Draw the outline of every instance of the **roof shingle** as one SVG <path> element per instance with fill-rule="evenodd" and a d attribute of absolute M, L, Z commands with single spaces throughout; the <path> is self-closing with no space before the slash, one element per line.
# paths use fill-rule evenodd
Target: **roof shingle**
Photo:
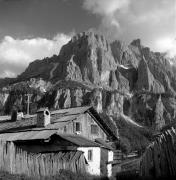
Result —
<path fill-rule="evenodd" d="M 94 108 L 90 106 L 85 106 L 83 107 L 78 107 L 74 108 L 62 109 L 54 111 L 51 111 L 51 124 L 43 128 L 40 128 L 40 130 L 43 129 L 54 129 L 63 127 L 68 122 L 74 120 L 79 116 L 87 112 L 92 116 L 93 116 L 95 120 L 99 125 L 102 129 L 104 129 L 107 135 L 114 138 L 117 138 L 116 127 L 111 123 L 113 122 L 107 121 L 107 116 L 104 120 L 104 116 L 103 118 L 101 118 Z M 34 115 L 30 115 L 26 116 L 21 120 L 20 121 L 12 122 L 11 120 L 1 121 L 0 122 L 0 133 L 10 132 L 15 131 L 17 132 L 23 130 L 34 130 L 35 127 L 36 129 L 37 121 L 37 116 L 35 113 Z"/>

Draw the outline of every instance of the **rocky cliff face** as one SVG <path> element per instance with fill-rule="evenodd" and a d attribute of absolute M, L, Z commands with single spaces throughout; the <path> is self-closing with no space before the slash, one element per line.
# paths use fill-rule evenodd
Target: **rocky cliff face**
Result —
<path fill-rule="evenodd" d="M 175 98 L 176 86 L 176 68 L 173 68 L 163 54 L 153 52 L 148 48 L 141 45 L 139 38 L 128 45 L 120 41 L 108 42 L 104 36 L 91 32 L 84 32 L 73 37 L 67 44 L 63 46 L 58 56 L 54 55 L 53 57 L 42 60 L 37 60 L 31 63 L 23 73 L 14 80 L 1 80 L 0 106 L 1 114 L 5 113 L 9 113 L 14 105 L 26 110 L 26 102 L 25 98 L 27 93 L 31 94 L 31 112 L 35 112 L 38 107 L 47 106 L 51 109 L 55 109 L 73 107 L 85 105 L 93 105 L 99 113 L 103 113 L 109 116 L 117 118 L 124 114 L 142 125 L 146 126 L 155 130 L 159 130 L 163 125 L 175 120 L 176 104 Z"/>
<path fill-rule="evenodd" d="M 110 46 L 106 39 L 102 36 L 97 36 L 99 35 L 92 33 L 94 32 L 89 32 L 85 33 L 82 33 L 76 36 L 74 36 L 70 42 L 62 48 L 60 52 L 61 64 L 56 70 L 60 74 L 62 70 L 62 76 L 58 79 L 65 80 L 77 80 L 95 84 L 103 83 L 101 84 L 107 84 L 109 79 L 109 72 L 114 69 L 115 71 L 116 65 L 116 64 L 112 55 Z"/>
<path fill-rule="evenodd" d="M 146 91 L 151 92 L 156 94 L 160 94 L 165 92 L 165 90 L 163 86 L 158 80 L 154 78 L 153 74 L 151 73 L 147 64 L 147 63 L 144 58 L 139 62 L 138 71 L 138 78 L 136 86 L 137 84 L 137 90 L 140 91 Z"/>

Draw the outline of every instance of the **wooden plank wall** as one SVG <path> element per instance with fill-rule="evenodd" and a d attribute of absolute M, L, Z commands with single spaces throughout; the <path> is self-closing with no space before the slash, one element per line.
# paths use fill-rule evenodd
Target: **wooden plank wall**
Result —
<path fill-rule="evenodd" d="M 107 138 L 106 134 L 104 132 L 100 127 L 91 116 L 87 113 L 84 114 L 79 116 L 74 122 L 80 122 L 82 127 L 81 134 L 79 134 L 91 140 L 93 140 L 97 138 L 102 138 L 100 139 L 106 140 Z M 98 127 L 98 134 L 92 134 L 91 131 L 91 124 L 97 125 Z"/>
<path fill-rule="evenodd" d="M 81 124 L 81 130 L 80 135 L 85 137 L 91 140 L 93 140 L 97 138 L 102 138 L 100 139 L 106 140 L 107 138 L 106 134 L 104 132 L 91 116 L 87 113 L 83 114 L 82 114 L 72 121 L 68 122 L 65 126 L 66 126 L 66 132 L 64 132 L 64 127 L 58 129 L 59 134 L 60 133 L 73 134 L 77 133 L 75 131 L 74 123 L 76 122 L 80 122 Z M 91 124 L 97 125 L 98 127 L 98 134 L 92 134 L 91 131 Z M 57 119 L 57 116 L 53 117 Z"/>
<path fill-rule="evenodd" d="M 86 172 L 86 164 L 84 156 L 82 152 L 78 151 L 73 151 L 69 153 L 65 153 L 62 151 L 55 153 L 47 153 L 43 154 L 39 153 L 29 153 L 17 147 L 11 142 L 5 143 L 7 142 L 0 141 L 0 170 L 10 172 L 8 173 L 17 174 L 25 174 L 31 177 L 36 177 L 49 176 L 56 175 L 59 171 L 61 169 L 71 170 L 73 172 Z"/>
<path fill-rule="evenodd" d="M 142 157 L 140 172 L 141 176 L 150 177 L 171 177 L 176 176 L 176 146 L 175 148 L 176 142 L 176 132 L 175 128 L 171 127 L 173 128 L 169 129 L 164 132 L 159 136 L 156 139 L 146 150 Z"/>

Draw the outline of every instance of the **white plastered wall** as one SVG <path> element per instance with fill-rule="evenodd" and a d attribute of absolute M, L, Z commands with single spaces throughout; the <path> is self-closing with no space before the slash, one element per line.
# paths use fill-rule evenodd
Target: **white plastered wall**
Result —
<path fill-rule="evenodd" d="M 108 163 L 111 162 L 113 161 L 113 155 L 114 155 L 113 151 L 108 151 L 108 160 L 107 169 L 108 177 L 111 177 L 112 175 L 112 163 Z"/>
<path fill-rule="evenodd" d="M 78 149 L 79 151 L 83 151 L 84 153 L 84 155 L 86 159 L 87 160 L 89 165 L 88 168 L 88 172 L 93 175 L 100 175 L 100 163 L 101 151 L 99 147 L 79 147 Z M 93 154 L 93 156 L 92 161 L 89 161 L 88 158 L 88 150 L 92 150 Z"/>

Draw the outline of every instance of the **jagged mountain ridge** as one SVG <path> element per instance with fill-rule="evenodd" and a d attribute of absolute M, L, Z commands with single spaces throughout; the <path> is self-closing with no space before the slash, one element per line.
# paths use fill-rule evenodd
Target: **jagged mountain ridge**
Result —
<path fill-rule="evenodd" d="M 140 70 L 143 68 L 148 68 L 150 74 L 148 75 L 153 81 L 161 86 L 161 92 L 157 92 L 157 88 L 152 89 L 138 86 L 137 90 L 142 90 L 141 87 L 151 92 L 158 93 L 164 92 L 169 94 L 173 93 L 176 89 L 175 77 L 175 73 L 172 67 L 167 60 L 162 54 L 156 53 L 151 52 L 150 49 L 142 46 L 139 39 L 132 42 L 129 46 L 125 46 L 123 42 L 117 41 L 110 43 L 106 40 L 104 36 L 95 34 L 92 32 L 86 32 L 73 37 L 71 41 L 67 44 L 63 46 L 58 56 L 54 56 L 51 58 L 46 58 L 43 60 L 38 60 L 31 63 L 25 71 L 17 78 L 23 80 L 39 77 L 50 81 L 55 82 L 59 80 L 68 80 L 79 81 L 84 82 L 89 84 L 104 85 L 111 86 L 111 84 L 114 84 L 116 90 L 117 79 L 118 81 L 121 75 L 131 84 L 135 84 L 137 69 Z M 141 60 L 145 61 L 147 66 L 143 65 L 138 69 L 139 63 Z M 133 73 L 126 75 L 131 72 L 127 69 L 130 69 Z M 133 86 L 130 90 L 134 90 Z M 51 76 L 51 71 L 54 70 Z M 142 82 L 138 82 L 139 85 Z M 140 72 L 137 73 L 141 74 Z"/>
<path fill-rule="evenodd" d="M 26 110 L 25 94 L 29 91 L 33 94 L 31 98 L 31 113 L 35 112 L 38 107 L 47 106 L 51 109 L 67 108 L 84 105 L 93 105 L 99 113 L 103 113 L 111 117 L 120 117 L 124 114 L 133 120 L 155 131 L 171 121 L 175 120 L 176 104 L 175 98 L 176 86 L 175 80 L 176 78 L 174 69 L 170 64 L 163 54 L 150 51 L 150 49 L 142 46 L 139 38 L 128 45 L 120 41 L 108 42 L 104 36 L 89 31 L 74 36 L 67 44 L 63 46 L 59 54 L 43 60 L 37 60 L 29 64 L 26 70 L 14 80 L 6 83 L 3 81 L 0 105 L 1 113 L 10 113 L 14 105 L 24 111 Z"/>

